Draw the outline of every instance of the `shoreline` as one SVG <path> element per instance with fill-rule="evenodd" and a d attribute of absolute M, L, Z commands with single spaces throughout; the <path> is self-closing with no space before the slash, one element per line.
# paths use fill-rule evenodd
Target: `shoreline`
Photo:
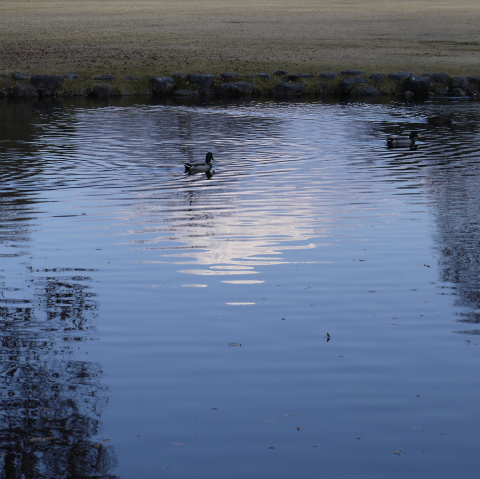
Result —
<path fill-rule="evenodd" d="M 207 96 L 213 98 L 305 98 L 317 97 L 337 99 L 346 98 L 356 99 L 369 98 L 401 98 L 408 100 L 432 97 L 447 97 L 480 99 L 480 76 L 451 76 L 444 72 L 415 74 L 411 72 L 369 73 L 362 70 L 343 70 L 339 72 L 301 73 L 292 73 L 285 70 L 278 70 L 272 73 L 243 74 L 237 73 L 208 74 L 198 73 L 175 73 L 159 76 L 141 76 L 127 75 L 119 77 L 112 74 L 105 74 L 91 77 L 72 73 L 64 75 L 46 75 L 38 74 L 30 76 L 20 73 L 0 73 L 0 99 L 35 99 L 51 97 L 90 97 L 100 99 L 127 97 L 170 97 L 186 99 L 195 99 Z"/>

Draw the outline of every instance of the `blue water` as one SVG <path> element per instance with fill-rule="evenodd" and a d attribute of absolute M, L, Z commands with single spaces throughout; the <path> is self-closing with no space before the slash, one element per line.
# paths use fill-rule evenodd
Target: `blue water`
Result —
<path fill-rule="evenodd" d="M 456 101 L 407 105 L 402 103 L 264 103 L 199 105 L 107 104 L 67 101 L 63 103 L 0 104 L 0 166 L 0 264 L 1 364 L 0 465 L 3 477 L 49 478 L 76 477 L 160 478 L 369 479 L 478 477 L 479 424 L 480 212 L 479 102 Z M 214 154 L 214 176 L 184 174 L 183 161 L 202 160 L 208 150 Z M 418 149 L 386 149 L 385 136 L 420 131 Z M 455 128 L 430 128 L 425 117 L 439 111 L 456 112 Z"/>

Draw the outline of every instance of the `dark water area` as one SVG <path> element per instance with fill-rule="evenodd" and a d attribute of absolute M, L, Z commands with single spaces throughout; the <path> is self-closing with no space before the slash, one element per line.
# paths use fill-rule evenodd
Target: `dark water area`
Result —
<path fill-rule="evenodd" d="M 56 478 L 291 479 L 477 478 L 479 469 L 480 169 L 480 102 L 448 100 L 415 104 L 396 103 L 262 102 L 205 105 L 111 104 L 66 100 L 60 103 L 0 103 L 0 398 L 0 478 Z M 203 159 L 208 150 L 214 152 L 214 176 L 184 174 L 183 162 Z M 421 134 L 417 149 L 387 149 L 384 139 L 391 134 L 407 134 L 414 129 Z M 456 113 L 454 127 L 431 127 L 425 119 L 436 112 Z"/>

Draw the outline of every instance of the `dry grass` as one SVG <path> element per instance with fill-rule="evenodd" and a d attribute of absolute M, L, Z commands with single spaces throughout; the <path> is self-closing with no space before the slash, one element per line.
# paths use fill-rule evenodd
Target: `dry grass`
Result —
<path fill-rule="evenodd" d="M 0 72 L 55 73 L 161 75 L 177 71 L 215 73 L 234 71 L 245 73 L 270 72 L 280 68 L 296 72 L 316 72 L 349 68 L 388 72 L 406 70 L 422 73 L 428 71 L 445 71 L 452 74 L 479 74 L 480 58 L 480 2 L 476 0 L 309 0 L 300 1 L 264 0 L 170 0 L 1 0 L 0 5 Z"/>

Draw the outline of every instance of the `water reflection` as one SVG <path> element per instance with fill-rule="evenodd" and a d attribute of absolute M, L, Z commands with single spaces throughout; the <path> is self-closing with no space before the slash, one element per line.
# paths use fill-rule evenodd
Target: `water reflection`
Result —
<path fill-rule="evenodd" d="M 108 400 L 108 394 L 102 383 L 102 365 L 76 358 L 77 345 L 86 340 L 95 338 L 93 319 L 97 311 L 96 295 L 92 288 L 92 271 L 77 269 L 69 271 L 57 269 L 37 271 L 25 265 L 24 285 L 10 286 L 9 279 L 14 271 L 3 269 L 0 308 L 2 335 L 0 343 L 1 376 L 0 463 L 3 478 L 34 477 L 112 477 L 109 472 L 116 462 L 113 448 L 97 438 L 100 418 Z"/>
<path fill-rule="evenodd" d="M 154 451 L 144 467 L 157 467 L 157 444 L 177 444 L 176 433 L 193 427 L 183 417 L 199 417 L 197 396 L 211 409 L 221 401 L 236 412 L 247 403 L 242 421 L 250 422 L 258 402 L 266 411 L 297 385 L 302 393 L 281 405 L 283 418 L 301 402 L 303 410 L 318 411 L 318 400 L 334 417 L 339 403 L 352 400 L 358 375 L 331 360 L 344 357 L 344 350 L 320 351 L 317 338 L 325 338 L 328 316 L 339 330 L 327 346 L 341 348 L 349 333 L 364 335 L 349 351 L 367 373 L 366 380 L 381 390 L 392 372 L 375 369 L 380 362 L 401 371 L 409 358 L 364 357 L 365 350 L 389 353 L 370 338 L 379 334 L 393 347 L 418 346 L 414 335 L 385 336 L 385 323 L 376 323 L 379 309 L 391 327 L 394 313 L 414 322 L 419 334 L 418 311 L 398 297 L 398 275 L 417 276 L 420 255 L 433 246 L 441 281 L 438 292 L 455 296 L 457 316 L 470 334 L 477 334 L 480 306 L 478 199 L 478 117 L 472 104 L 450 105 L 457 111 L 455 128 L 433 128 L 425 119 L 437 106 L 394 104 L 264 104 L 224 108 L 107 105 L 99 109 L 84 105 L 15 108 L 8 103 L 0 114 L 9 127 L 0 133 L 0 239 L 1 391 L 0 462 L 4 477 L 111 477 L 117 462 L 114 446 L 100 436 L 109 400 L 109 385 L 102 372 L 105 363 L 114 363 L 106 352 L 102 362 L 86 360 L 90 342 L 115 343 L 119 363 L 129 367 L 116 373 L 129 389 L 144 389 L 146 405 L 121 417 L 139 415 L 152 429 Z M 199 160 L 212 149 L 216 159 L 214 176 L 184 175 L 183 161 Z M 386 136 L 420 130 L 422 138 L 416 151 L 387 149 Z M 299 321 L 276 321 L 290 330 L 283 336 L 274 328 L 272 317 L 286 318 L 276 305 L 293 309 Z M 373 403 L 367 402 L 342 409 L 351 424 Z M 236 306 L 255 313 L 255 331 L 248 331 L 249 317 L 235 317 Z M 111 316 L 115 339 L 97 332 L 97 324 L 106 324 Z M 257 435 L 233 423 L 240 444 Z M 383 286 L 386 296 L 373 295 L 374 286 L 362 297 L 365 282 Z M 225 356 L 219 344 L 238 347 L 242 356 Z M 165 458 L 179 457 L 177 464 L 189 463 L 189 457 L 162 449 Z M 415 368 L 415 386 L 431 381 L 430 370 L 419 377 Z M 225 445 L 231 433 L 218 427 L 214 431 Z M 205 445 L 195 453 L 207 462 L 219 452 L 205 456 Z M 272 292 L 276 282 L 289 284 L 279 293 Z M 143 463 L 122 458 L 123 468 Z M 258 298 L 269 296 L 268 306 L 259 307 Z M 429 245 L 404 244 L 413 238 Z M 227 382 L 236 393 L 225 392 Z"/>
<path fill-rule="evenodd" d="M 479 118 L 475 104 L 459 103 L 448 106 L 444 114 L 449 115 L 455 112 L 456 119 L 455 124 L 436 127 L 425 121 L 428 116 L 436 111 L 436 107 L 420 109 L 413 107 L 397 107 L 398 122 L 395 126 L 388 122 L 377 124 L 377 132 L 388 134 L 418 129 L 422 132 L 418 150 L 414 154 L 396 153 L 387 155 L 388 175 L 394 175 L 394 179 L 410 183 L 415 189 L 419 184 L 428 194 L 431 202 L 434 206 L 434 216 L 437 227 L 435 239 L 442 282 L 454 285 L 452 292 L 457 298 L 459 321 L 478 325 L 480 317 L 480 236 L 478 217 L 479 201 L 478 197 L 480 172 L 477 159 L 480 131 Z M 471 329 L 463 332 L 480 335 L 479 329 Z"/>
<path fill-rule="evenodd" d="M 96 339 L 97 295 L 95 291 L 95 269 L 54 267 L 49 268 L 33 266 L 37 262 L 32 249 L 43 211 L 40 191 L 45 185 L 44 176 L 50 159 L 44 157 L 39 145 L 43 127 L 38 126 L 44 113 L 27 104 L 5 105 L 0 111 L 3 127 L 0 139 L 0 171 L 2 179 L 2 194 L 0 198 L 0 325 L 2 332 L 0 343 L 0 475 L 5 478 L 98 477 L 112 477 L 111 470 L 116 464 L 115 453 L 112 446 L 98 438 L 100 419 L 108 400 L 108 392 L 102 381 L 102 366 L 86 360 L 77 353 L 83 342 Z"/>

